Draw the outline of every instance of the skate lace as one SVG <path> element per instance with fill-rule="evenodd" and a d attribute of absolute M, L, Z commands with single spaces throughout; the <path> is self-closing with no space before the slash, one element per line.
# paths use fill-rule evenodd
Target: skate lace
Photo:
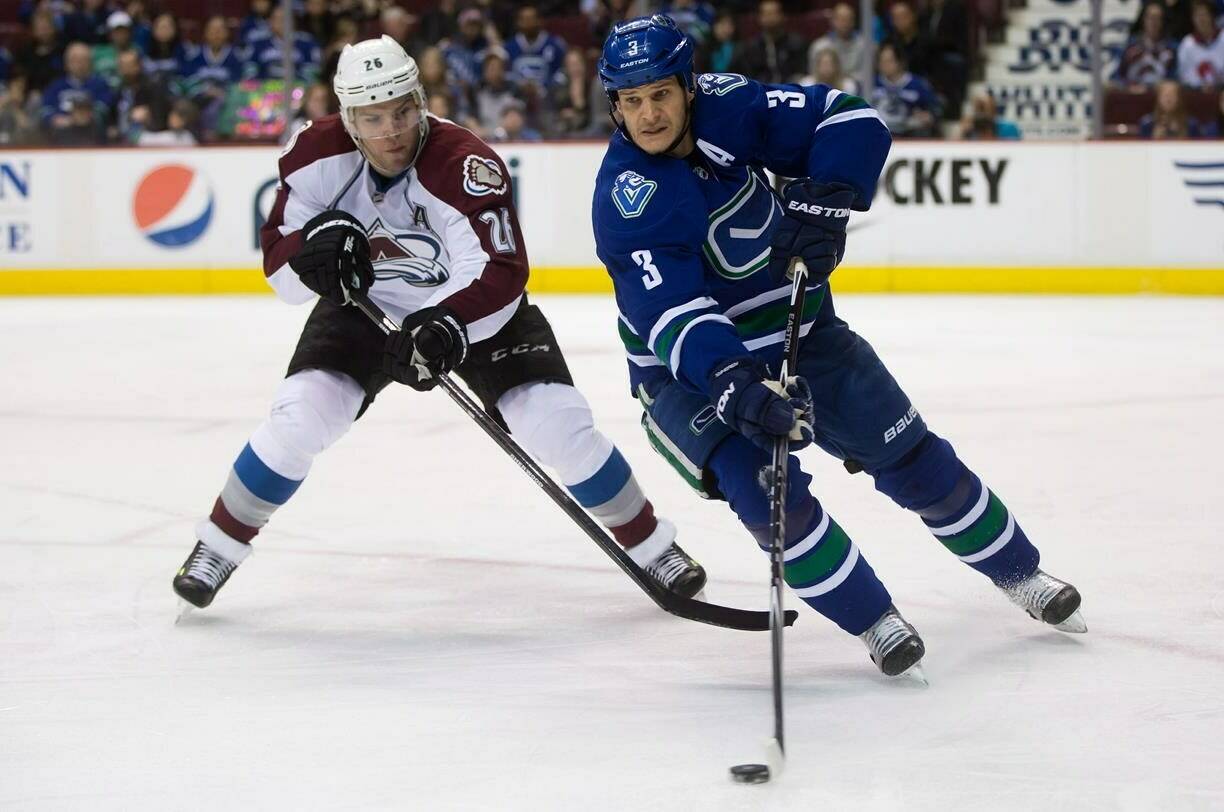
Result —
<path fill-rule="evenodd" d="M 666 587 L 670 587 L 672 583 L 678 576 L 689 568 L 689 563 L 682 554 L 681 555 L 674 545 L 646 567 L 647 572 Z"/>
<path fill-rule="evenodd" d="M 208 584 L 209 587 L 214 589 L 236 568 L 235 564 L 212 553 L 208 548 L 202 546 L 193 557 L 188 567 L 187 575 Z"/>
<path fill-rule="evenodd" d="M 1003 588 L 1011 600 L 1027 610 L 1041 611 L 1064 588 L 1066 584 L 1039 570 L 1037 572 L 1014 586 Z"/>
<path fill-rule="evenodd" d="M 893 648 L 913 633 L 911 628 L 896 612 L 888 612 L 860 637 L 867 646 L 877 662 L 890 652 Z"/>

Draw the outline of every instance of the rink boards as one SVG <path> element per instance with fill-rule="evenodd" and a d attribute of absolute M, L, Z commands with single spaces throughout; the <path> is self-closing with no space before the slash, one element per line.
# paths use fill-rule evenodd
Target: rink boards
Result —
<path fill-rule="evenodd" d="M 1154 292 L 1224 294 L 1224 143 L 1171 142 L 1148 144 L 910 142 L 894 144 L 871 211 L 853 216 L 846 260 L 833 279 L 835 290 L 868 292 Z M 0 151 L 0 294 L 176 293 L 264 292 L 257 235 L 275 196 L 277 148 L 270 147 Z M 530 288 L 541 292 L 602 292 L 612 288 L 596 257 L 589 217 L 593 179 L 604 150 L 602 143 L 510 144 L 498 146 L 513 175 L 518 206 L 533 270 Z"/>

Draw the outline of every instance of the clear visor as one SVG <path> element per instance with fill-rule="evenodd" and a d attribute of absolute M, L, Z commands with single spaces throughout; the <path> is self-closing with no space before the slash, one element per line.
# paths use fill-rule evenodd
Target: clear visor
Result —
<path fill-rule="evenodd" d="M 349 113 L 353 131 L 361 140 L 375 144 L 393 141 L 402 137 L 415 135 L 420 124 L 421 110 L 413 96 L 409 95 L 389 102 L 352 108 Z"/>

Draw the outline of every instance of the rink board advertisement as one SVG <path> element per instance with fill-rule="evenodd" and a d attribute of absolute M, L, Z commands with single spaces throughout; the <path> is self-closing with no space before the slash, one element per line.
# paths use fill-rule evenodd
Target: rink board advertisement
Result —
<path fill-rule="evenodd" d="M 924 143 L 894 144 L 870 212 L 853 215 L 846 259 L 834 278 L 835 288 L 849 291 L 1224 292 L 1224 144 L 1177 142 L 1161 144 Z M 233 292 L 268 290 L 260 272 L 258 232 L 275 196 L 277 148 L 246 148 L 0 151 L 0 293 Z M 498 148 L 510 169 L 533 271 L 532 290 L 578 292 L 610 290 L 610 284 L 595 255 L 589 217 L 593 179 L 604 150 L 601 144 L 507 144 Z"/>

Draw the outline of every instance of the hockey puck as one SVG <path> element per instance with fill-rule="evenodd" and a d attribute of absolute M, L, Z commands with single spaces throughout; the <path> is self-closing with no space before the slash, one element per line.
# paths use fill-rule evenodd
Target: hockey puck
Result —
<path fill-rule="evenodd" d="M 730 767 L 730 773 L 732 780 L 738 783 L 758 784 L 769 781 L 771 776 L 769 767 L 764 764 L 742 764 Z"/>

